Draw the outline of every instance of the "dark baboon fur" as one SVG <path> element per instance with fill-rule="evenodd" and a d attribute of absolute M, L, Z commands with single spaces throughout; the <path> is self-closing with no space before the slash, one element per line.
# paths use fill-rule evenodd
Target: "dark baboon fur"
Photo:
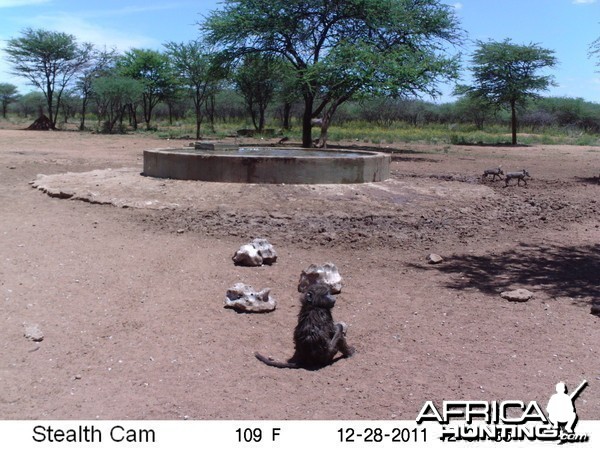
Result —
<path fill-rule="evenodd" d="M 331 311 L 335 303 L 335 297 L 331 295 L 328 286 L 318 284 L 310 287 L 301 299 L 301 309 L 298 316 L 298 322 L 294 332 L 295 354 L 286 362 L 277 362 L 258 353 L 254 355 L 267 365 L 282 368 L 303 368 L 313 370 L 323 367 L 332 363 L 338 351 L 345 357 L 351 356 L 355 352 L 354 348 L 348 345 L 345 338 L 344 323 L 334 323 Z"/>

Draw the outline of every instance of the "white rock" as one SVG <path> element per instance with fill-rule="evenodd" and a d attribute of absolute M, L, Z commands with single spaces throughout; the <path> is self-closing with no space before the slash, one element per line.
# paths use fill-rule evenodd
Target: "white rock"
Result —
<path fill-rule="evenodd" d="M 261 266 L 263 263 L 263 259 L 256 248 L 251 244 L 242 245 L 232 258 L 232 259 L 236 265 L 249 266 Z"/>
<path fill-rule="evenodd" d="M 302 293 L 306 292 L 309 286 L 316 284 L 324 284 L 329 286 L 331 294 L 337 294 L 341 292 L 342 286 L 342 278 L 336 266 L 332 263 L 326 263 L 322 265 L 311 264 L 308 268 L 302 271 L 298 286 L 298 291 Z"/>
<path fill-rule="evenodd" d="M 271 265 L 272 263 L 276 262 L 277 258 L 276 252 L 274 248 L 268 241 L 269 240 L 258 238 L 260 239 L 254 239 L 251 243 L 258 252 L 263 259 L 262 263 L 267 265 Z"/>
<path fill-rule="evenodd" d="M 524 302 L 528 300 L 533 297 L 533 293 L 525 289 L 520 288 L 512 291 L 505 291 L 500 294 L 502 298 L 512 301 Z"/>
<path fill-rule="evenodd" d="M 254 239 L 251 243 L 243 245 L 234 255 L 232 259 L 236 265 L 250 266 L 255 267 L 265 264 L 269 265 L 275 262 L 277 258 L 277 255 L 272 245 L 265 239 Z"/>
<path fill-rule="evenodd" d="M 40 342 L 44 339 L 44 335 L 42 331 L 40 329 L 38 325 L 34 324 L 29 325 L 25 324 L 24 323 L 25 329 L 25 330 L 24 334 L 25 338 L 29 339 L 35 342 Z"/>
<path fill-rule="evenodd" d="M 443 262 L 443 258 L 439 255 L 434 253 L 432 253 L 427 256 L 427 260 L 429 264 L 438 264 L 442 262 Z"/>
<path fill-rule="evenodd" d="M 237 283 L 227 291 L 225 301 L 224 307 L 234 309 L 239 312 L 268 312 L 273 311 L 276 307 L 277 303 L 275 299 L 271 297 L 269 288 L 262 289 L 261 291 L 257 292 L 251 286 L 241 283 Z"/>

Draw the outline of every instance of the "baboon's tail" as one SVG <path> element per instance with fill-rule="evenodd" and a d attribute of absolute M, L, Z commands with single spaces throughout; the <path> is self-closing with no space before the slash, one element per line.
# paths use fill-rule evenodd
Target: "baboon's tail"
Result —
<path fill-rule="evenodd" d="M 279 362 L 272 359 L 264 356 L 257 352 L 255 352 L 255 355 L 257 359 L 270 366 L 280 368 L 291 368 L 295 369 L 300 367 L 296 364 L 291 362 Z"/>

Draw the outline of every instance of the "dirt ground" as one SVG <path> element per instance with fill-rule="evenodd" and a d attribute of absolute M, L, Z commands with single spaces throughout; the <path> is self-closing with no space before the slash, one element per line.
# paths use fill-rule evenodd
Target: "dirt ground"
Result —
<path fill-rule="evenodd" d="M 585 379 L 590 384 L 575 401 L 580 420 L 600 419 L 600 317 L 590 313 L 592 303 L 600 300 L 600 148 L 558 146 L 504 147 L 396 145 L 391 180 L 363 185 L 249 185 L 153 179 L 141 176 L 143 149 L 187 145 L 184 141 L 166 141 L 135 135 L 119 136 L 14 130 L 3 127 L 0 134 L 0 419 L 415 419 L 426 400 L 535 400 L 544 406 L 560 380 L 572 389 Z M 313 263 L 335 262 L 345 282 L 333 313 L 349 325 L 347 340 L 358 349 L 356 355 L 317 371 L 275 369 L 255 360 L 255 350 L 283 361 L 293 353 L 292 333 L 299 307 L 297 289 L 300 272 Z M 270 314 L 239 314 L 223 307 L 226 290 L 237 282 L 271 288 L 279 307 Z M 239 246 L 256 237 L 268 238 L 280 257 L 274 265 L 255 268 L 235 267 L 230 259 Z M 528 169 L 533 177 L 525 188 L 479 179 L 484 168 L 500 165 L 506 170 Z M 527 288 L 535 294 L 527 303 L 509 302 L 498 294 L 511 288 Z M 39 343 L 25 337 L 27 326 L 37 326 L 44 339 Z M 427 265 L 426 256 L 433 251 L 445 259 L 440 265 Z"/>

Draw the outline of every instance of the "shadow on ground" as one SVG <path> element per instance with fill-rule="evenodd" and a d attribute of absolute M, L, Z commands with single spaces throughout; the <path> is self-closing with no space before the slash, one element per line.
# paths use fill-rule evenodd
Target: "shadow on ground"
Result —
<path fill-rule="evenodd" d="M 576 177 L 576 180 L 583 184 L 585 184 L 600 185 L 600 176 L 595 176 L 591 177 Z"/>
<path fill-rule="evenodd" d="M 498 254 L 479 256 L 465 254 L 452 256 L 439 266 L 419 267 L 425 270 L 433 268 L 449 275 L 455 275 L 446 285 L 452 289 L 477 289 L 485 293 L 496 294 L 503 290 L 518 287 L 537 287 L 553 297 L 586 297 L 586 302 L 600 299 L 600 244 L 581 246 L 534 246 L 521 244 L 514 249 Z"/>

